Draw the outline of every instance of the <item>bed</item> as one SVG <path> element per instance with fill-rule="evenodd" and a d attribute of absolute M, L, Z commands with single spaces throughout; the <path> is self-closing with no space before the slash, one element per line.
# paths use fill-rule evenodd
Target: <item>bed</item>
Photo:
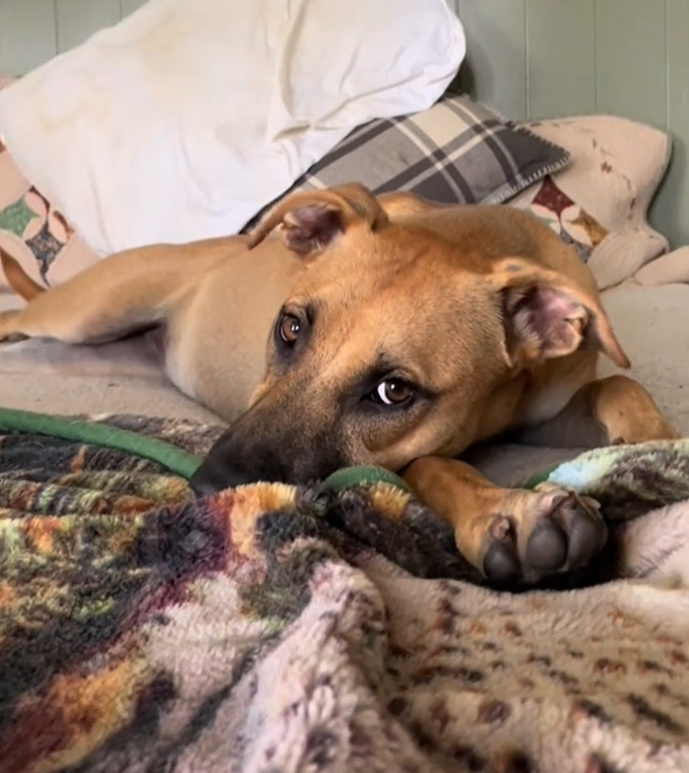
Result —
<path fill-rule="evenodd" d="M 689 553 L 689 445 L 686 440 L 593 451 L 496 446 L 473 450 L 471 459 L 495 482 L 528 486 L 549 478 L 599 498 L 611 526 L 610 544 L 588 574 L 566 586 L 512 594 L 490 590 L 455 550 L 451 533 L 413 499 L 396 477 L 365 469 L 344 471 L 307 490 L 267 482 L 195 501 L 185 479 L 222 429 L 218 418 L 168 385 L 146 335 L 102 347 L 68 347 L 44 341 L 15 342 L 0 347 L 0 757 L 3 773 L 62 770 L 435 771 L 635 773 L 689 770 Z M 461 94 L 449 92 L 412 115 L 377 117 L 344 135 L 291 182 L 292 189 L 321 187 L 357 177 L 377 191 L 405 188 L 439 200 L 492 202 L 523 208 L 544 221 L 589 264 L 636 376 L 679 430 L 689 435 L 689 247 L 670 250 L 666 239 L 647 224 L 646 212 L 670 159 L 670 138 L 652 127 L 609 116 L 567 117 L 519 125 Z M 45 191 L 27 178 L 7 148 L 0 148 L 0 242 L 38 282 L 59 283 L 101 257 L 93 244 L 117 232 L 85 233 Z M 20 303 L 0 282 L 0 310 Z"/>

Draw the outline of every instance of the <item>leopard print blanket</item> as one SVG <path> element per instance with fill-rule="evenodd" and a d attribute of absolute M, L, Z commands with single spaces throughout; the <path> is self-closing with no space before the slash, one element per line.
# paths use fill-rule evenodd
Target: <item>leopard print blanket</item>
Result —
<path fill-rule="evenodd" d="M 480 771 L 491 773 L 685 773 L 689 770 L 689 487 L 689 444 L 681 441 L 594 451 L 556 469 L 549 478 L 597 497 L 613 527 L 606 582 L 576 589 L 508 594 L 483 587 L 454 549 L 451 534 L 401 489 L 382 483 L 303 489 L 264 483 L 194 501 L 184 480 L 167 473 L 155 463 L 122 452 L 24 433 L 0 437 L 0 769 L 5 773 L 64 771 L 217 771 L 333 773 Z M 219 430 L 173 421 L 112 417 L 108 422 L 151 435 L 198 453 L 207 449 Z"/>

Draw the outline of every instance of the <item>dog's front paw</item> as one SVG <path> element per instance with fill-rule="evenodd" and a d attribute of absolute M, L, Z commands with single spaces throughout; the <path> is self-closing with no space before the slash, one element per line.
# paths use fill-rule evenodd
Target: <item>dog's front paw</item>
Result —
<path fill-rule="evenodd" d="M 588 497 L 583 497 L 570 490 L 548 484 L 543 484 L 533 491 L 516 490 L 507 495 L 499 512 L 492 521 L 484 543 L 483 572 L 488 580 L 500 585 L 519 584 L 532 584 L 550 575 L 567 573 L 585 567 L 602 548 L 607 538 L 607 528 L 600 514 L 598 502 Z"/>

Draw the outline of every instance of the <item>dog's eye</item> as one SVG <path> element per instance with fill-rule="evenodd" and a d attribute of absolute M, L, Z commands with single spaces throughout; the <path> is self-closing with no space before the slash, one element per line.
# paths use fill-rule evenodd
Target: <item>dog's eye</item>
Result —
<path fill-rule="evenodd" d="M 301 331 L 302 326 L 299 318 L 291 314 L 283 314 L 278 324 L 278 332 L 283 342 L 289 345 L 293 345 L 297 340 Z"/>
<path fill-rule="evenodd" d="M 413 387 L 407 382 L 402 379 L 396 378 L 384 379 L 379 383 L 371 394 L 371 398 L 376 402 L 388 406 L 400 406 L 408 402 L 412 399 L 414 392 Z"/>

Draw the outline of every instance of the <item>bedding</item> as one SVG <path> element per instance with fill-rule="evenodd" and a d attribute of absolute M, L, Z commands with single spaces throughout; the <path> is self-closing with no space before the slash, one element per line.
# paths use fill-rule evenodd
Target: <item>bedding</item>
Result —
<path fill-rule="evenodd" d="M 643 286 L 653 286 L 683 282 L 689 284 L 689 246 L 685 245 L 660 256 L 648 262 L 632 276 L 633 281 Z"/>
<path fill-rule="evenodd" d="M 483 105 L 462 96 L 446 96 L 430 108 L 413 115 L 372 121 L 354 131 L 330 151 L 293 185 L 289 192 L 321 188 L 357 180 L 378 193 L 396 190 L 405 190 L 441 203 L 498 203 L 566 165 L 570 156 L 564 149 L 498 116 Z M 99 259 L 67 220 L 20 172 L 7 150 L 0 149 L 0 246 L 17 259 L 31 276 L 47 284 L 60 284 Z M 259 212 L 243 230 L 247 230 L 258 220 Z M 560 231 L 563 238 L 572 229 Z"/>
<path fill-rule="evenodd" d="M 450 532 L 393 483 L 340 478 L 310 490 L 263 484 L 193 501 L 183 478 L 168 474 L 158 463 L 121 451 L 50 437 L 13 432 L 0 438 L 0 517 L 2 521 L 0 651 L 0 754 L 4 773 L 59 770 L 350 771 L 555 771 L 562 773 L 684 773 L 689 767 L 689 611 L 686 591 L 689 536 L 689 445 L 682 441 L 613 448 L 587 454 L 549 473 L 550 478 L 599 497 L 614 526 L 610 552 L 597 568 L 617 581 L 565 592 L 499 593 L 480 586 L 456 554 Z M 103 423 L 161 439 L 196 455 L 207 449 L 220 428 L 120 415 Z"/>
<path fill-rule="evenodd" d="M 345 5 L 322 0 L 175 0 L 151 0 L 118 24 L 99 32 L 85 43 L 38 68 L 0 92 L 0 135 L 21 171 L 66 218 L 94 251 L 104 254 L 149 243 L 190 241 L 237 232 L 265 203 L 274 199 L 355 127 L 372 119 L 416 112 L 429 107 L 444 93 L 465 55 L 463 26 L 444 0 L 353 0 Z"/>
<path fill-rule="evenodd" d="M 63 215 L 21 172 L 0 139 L 0 247 L 16 259 L 29 276 L 45 285 L 60 284 L 97 261 L 98 257 L 88 246 Z M 16 80 L 0 74 L 0 92 Z M 8 289 L 4 275 L 0 270 L 0 293 Z"/>
<path fill-rule="evenodd" d="M 594 249 L 588 262 L 600 289 L 611 287 L 631 277 L 646 264 L 668 250 L 668 240 L 650 226 L 647 220 L 648 209 L 669 164 L 672 147 L 671 138 L 667 133 L 640 123 L 618 117 L 594 115 L 529 122 L 525 124 L 534 134 L 564 147 L 571 153 L 571 164 L 552 176 L 558 188 L 607 230 L 609 234 Z M 517 207 L 527 207 L 534 194 L 533 186 L 508 202 Z"/>
<path fill-rule="evenodd" d="M 549 173 L 538 185 L 531 185 L 521 198 L 519 208 L 528 212 L 548 226 L 566 243 L 574 249 L 582 260 L 587 263 L 595 249 L 608 236 L 608 231 L 578 203 L 565 194 Z"/>
<path fill-rule="evenodd" d="M 631 370 L 625 372 L 647 387 L 665 415 L 669 416 L 680 432 L 689 435 L 689 312 L 689 287 L 685 284 L 670 284 L 644 288 L 631 281 L 604 293 L 603 300 L 619 340 L 623 342 L 632 362 Z M 598 369 L 602 377 L 622 370 L 603 358 Z"/>

